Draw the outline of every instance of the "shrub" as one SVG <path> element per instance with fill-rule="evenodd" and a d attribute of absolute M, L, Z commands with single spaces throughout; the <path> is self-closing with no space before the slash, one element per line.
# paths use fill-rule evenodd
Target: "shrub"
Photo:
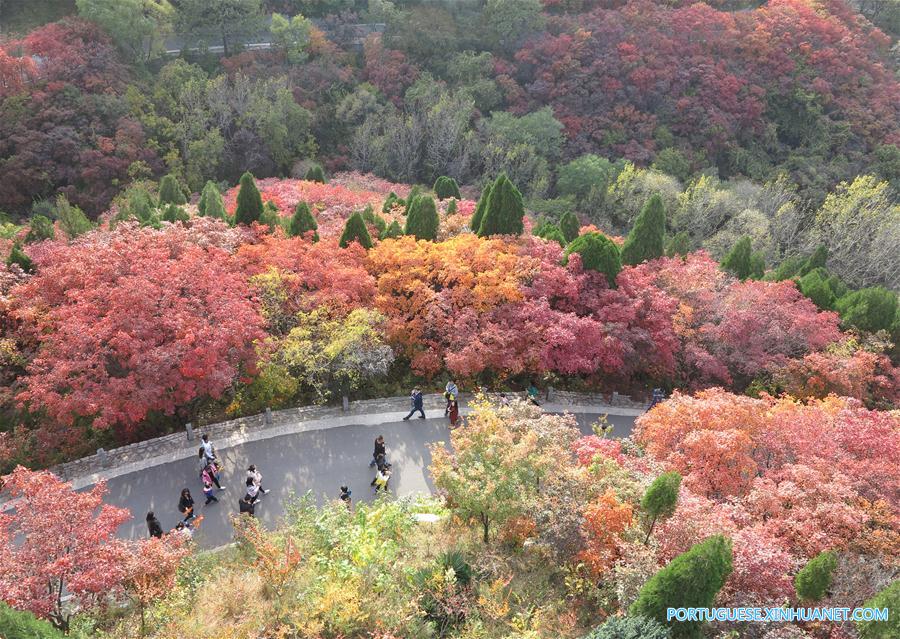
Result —
<path fill-rule="evenodd" d="M 882 287 L 873 287 L 855 291 L 844 296 L 837 300 L 836 309 L 839 313 L 844 324 L 851 326 L 863 331 L 874 332 L 881 330 L 890 330 L 897 313 L 898 307 L 897 294 Z"/>
<path fill-rule="evenodd" d="M 756 251 L 750 254 L 750 271 L 749 278 L 760 280 L 764 277 L 766 265 L 764 253 L 760 251 Z"/>
<path fill-rule="evenodd" d="M 17 264 L 24 272 L 29 273 L 34 272 L 34 266 L 33 262 L 29 256 L 23 252 L 18 244 L 14 244 L 6 261 L 7 267 L 13 264 Z"/>
<path fill-rule="evenodd" d="M 418 196 L 422 194 L 422 188 L 418 185 L 414 185 L 411 189 L 405 201 L 405 205 L 403 213 L 404 217 L 408 215 L 413 202 Z"/>
<path fill-rule="evenodd" d="M 460 191 L 456 180 L 451 177 L 445 176 L 441 176 L 435 181 L 433 189 L 435 194 L 440 201 L 449 198 L 461 199 Z"/>
<path fill-rule="evenodd" d="M 805 261 L 799 271 L 800 276 L 805 275 L 814 270 L 820 268 L 825 268 L 829 251 L 825 245 L 819 245 L 816 249 Z"/>
<path fill-rule="evenodd" d="M 161 209 L 168 204 L 182 205 L 186 204 L 186 199 L 183 190 L 175 177 L 171 174 L 163 177 L 160 183 L 158 204 Z"/>
<path fill-rule="evenodd" d="M 673 148 L 665 148 L 658 153 L 652 165 L 652 168 L 668 175 L 675 177 L 683 182 L 687 181 L 691 174 L 691 168 L 690 163 L 680 150 Z"/>
<path fill-rule="evenodd" d="M 458 212 L 457 205 L 457 199 L 453 198 L 455 199 L 451 199 L 447 207 L 447 215 L 453 215 Z"/>
<path fill-rule="evenodd" d="M 625 242 L 621 254 L 623 264 L 635 265 L 661 257 L 664 253 L 664 245 L 666 221 L 666 213 L 661 197 L 655 193 L 646 203 L 635 221 L 634 225 Z"/>
<path fill-rule="evenodd" d="M 322 167 L 318 164 L 313 164 L 308 170 L 305 176 L 305 180 L 315 182 L 322 183 L 326 183 L 326 179 L 324 171 Z"/>
<path fill-rule="evenodd" d="M 318 241 L 319 237 L 317 231 L 317 223 L 309 207 L 305 202 L 302 201 L 297 204 L 289 226 L 289 235 L 294 236 L 302 236 L 311 231 L 315 232 L 312 237 L 314 242 Z"/>
<path fill-rule="evenodd" d="M 832 583 L 832 574 L 837 564 L 837 555 L 832 551 L 827 551 L 819 554 L 808 562 L 795 576 L 794 585 L 798 596 L 801 600 L 811 602 L 820 601 Z"/>
<path fill-rule="evenodd" d="M 63 639 L 63 634 L 49 623 L 36 617 L 29 612 L 15 610 L 4 603 L 0 601 L 0 637 L 12 639 Z"/>
<path fill-rule="evenodd" d="M 260 217 L 259 222 L 264 225 L 268 226 L 270 232 L 273 232 L 282 225 L 282 220 L 277 207 L 272 201 L 266 201 L 263 207 L 263 211 Z"/>
<path fill-rule="evenodd" d="M 473 571 L 471 567 L 465 559 L 461 552 L 454 550 L 443 553 L 438 557 L 437 562 L 443 571 L 453 568 L 458 583 L 464 586 L 468 586 L 471 582 L 473 577 Z"/>
<path fill-rule="evenodd" d="M 560 246 L 564 248 L 567 243 L 563 234 L 560 228 L 554 224 L 546 222 L 534 230 L 534 235 L 542 238 L 548 241 L 555 241 L 560 244 Z"/>
<path fill-rule="evenodd" d="M 895 581 L 862 605 L 865 607 L 876 608 L 880 609 L 887 608 L 890 613 L 887 621 L 869 621 L 857 622 L 860 639 L 895 639 L 900 636 L 900 595 L 900 579 Z"/>
<path fill-rule="evenodd" d="M 198 205 L 198 214 L 202 216 L 225 220 L 227 216 L 222 196 L 216 184 L 212 181 L 208 181 L 203 188 Z"/>
<path fill-rule="evenodd" d="M 836 298 L 829 283 L 829 275 L 824 268 L 817 268 L 808 272 L 799 279 L 797 283 L 799 289 L 803 294 L 814 302 L 819 309 L 828 310 L 833 310 Z"/>
<path fill-rule="evenodd" d="M 645 540 L 646 544 L 658 520 L 669 517 L 675 512 L 682 478 L 678 472 L 672 471 L 661 474 L 655 479 L 647 489 L 641 501 L 641 507 L 646 516 L 651 520 Z"/>
<path fill-rule="evenodd" d="M 774 272 L 773 279 L 776 281 L 781 281 L 792 278 L 800 272 L 806 262 L 804 258 L 798 255 L 791 255 L 781 262 Z"/>
<path fill-rule="evenodd" d="M 55 217 L 59 221 L 60 227 L 67 237 L 72 239 L 92 229 L 93 225 L 80 208 L 70 204 L 67 198 L 63 195 L 59 195 L 56 202 L 55 213 Z"/>
<path fill-rule="evenodd" d="M 372 240 L 362 216 L 359 212 L 355 212 L 348 219 L 338 244 L 343 248 L 346 248 L 350 242 L 355 241 L 359 243 L 365 250 L 371 249 L 373 245 Z"/>
<path fill-rule="evenodd" d="M 629 617 L 612 617 L 584 637 L 582 639 L 669 639 L 669 629 L 651 618 L 639 616 Z"/>
<path fill-rule="evenodd" d="M 403 199 L 398 197 L 392 190 L 388 195 L 383 204 L 382 209 L 383 214 L 389 213 L 395 205 L 405 206 L 405 203 Z"/>
<path fill-rule="evenodd" d="M 29 219 L 29 231 L 25 238 L 25 243 L 30 243 L 37 242 L 49 239 L 54 239 L 55 235 L 55 228 L 52 220 L 43 214 L 36 214 Z"/>
<path fill-rule="evenodd" d="M 496 181 L 492 188 L 478 232 L 479 236 L 485 237 L 493 235 L 520 235 L 524 229 L 523 220 L 525 212 L 523 198 L 519 191 L 503 173 Z"/>
<path fill-rule="evenodd" d="M 580 230 L 580 224 L 576 215 L 571 211 L 564 214 L 560 219 L 559 224 L 559 228 L 567 244 L 578 237 Z"/>
<path fill-rule="evenodd" d="M 669 257 L 673 257 L 677 255 L 684 256 L 691 252 L 691 242 L 689 234 L 685 231 L 681 231 L 669 239 L 669 240 L 666 246 L 666 255 Z"/>
<path fill-rule="evenodd" d="M 400 226 L 396 219 L 385 229 L 380 238 L 381 239 L 398 238 L 403 235 L 403 230 Z"/>
<path fill-rule="evenodd" d="M 667 624 L 667 608 L 691 607 L 711 608 L 716 595 L 732 571 L 732 541 L 721 535 L 714 535 L 678 556 L 653 576 L 644 586 L 629 610 L 630 615 L 642 615 Z M 701 622 L 679 621 L 673 620 L 669 623 L 673 638 L 700 636 Z"/>
<path fill-rule="evenodd" d="M 371 206 L 367 206 L 365 210 L 362 213 L 364 221 L 374 226 L 378 233 L 379 237 L 386 230 L 387 224 L 384 218 L 379 215 L 375 214 Z"/>
<path fill-rule="evenodd" d="M 185 222 L 189 221 L 190 218 L 184 208 L 173 203 L 169 203 L 165 208 L 162 215 L 162 220 L 168 222 L 173 223 L 181 221 Z"/>
<path fill-rule="evenodd" d="M 235 213 L 235 223 L 247 225 L 260 220 L 263 212 L 263 205 L 261 196 L 254 179 L 253 175 L 249 172 L 245 172 L 240 179 L 240 188 L 237 198 L 237 205 Z"/>
<path fill-rule="evenodd" d="M 588 197 L 592 190 L 603 193 L 607 190 L 610 173 L 614 170 L 612 165 L 606 158 L 588 154 L 575 159 L 559 168 L 556 186 L 557 192 L 562 196 L 572 196 L 580 202 Z"/>
<path fill-rule="evenodd" d="M 414 236 L 417 240 L 428 240 L 432 241 L 436 240 L 440 221 L 438 216 L 434 199 L 425 195 L 415 197 L 406 220 L 405 234 Z"/>
<path fill-rule="evenodd" d="M 722 269 L 730 273 L 741 280 L 745 280 L 750 276 L 752 271 L 751 256 L 752 253 L 750 237 L 744 236 L 738 241 L 724 258 L 720 265 Z"/>
<path fill-rule="evenodd" d="M 578 237 L 566 247 L 565 254 L 566 259 L 574 252 L 581 256 L 582 264 L 585 269 L 594 270 L 605 274 L 610 285 L 614 287 L 616 278 L 622 267 L 619 249 L 609 238 L 598 232 L 590 232 Z"/>

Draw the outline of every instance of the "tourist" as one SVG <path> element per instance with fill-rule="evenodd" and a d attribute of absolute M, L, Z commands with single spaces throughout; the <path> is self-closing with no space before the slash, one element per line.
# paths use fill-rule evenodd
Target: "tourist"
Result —
<path fill-rule="evenodd" d="M 527 389 L 527 393 L 529 400 L 532 404 L 536 406 L 540 406 L 538 399 L 539 392 L 533 381 L 530 381 Z"/>
<path fill-rule="evenodd" d="M 374 491 L 376 494 L 380 491 L 387 492 L 388 488 L 388 483 L 392 472 L 390 465 L 386 464 L 378 469 L 373 483 Z"/>
<path fill-rule="evenodd" d="M 191 540 L 193 536 L 193 531 L 190 526 L 183 522 L 179 522 L 172 531 L 172 534 L 179 534 L 186 538 L 187 540 Z"/>
<path fill-rule="evenodd" d="M 215 450 L 212 444 L 209 440 L 208 434 L 203 434 L 201 440 L 201 447 L 203 451 L 204 456 L 210 461 L 216 460 Z"/>
<path fill-rule="evenodd" d="M 248 480 L 252 480 L 253 484 L 259 489 L 259 493 L 263 495 L 268 494 L 269 490 L 262 487 L 262 475 L 257 469 L 255 465 L 250 465 L 247 470 L 247 476 Z"/>
<path fill-rule="evenodd" d="M 508 407 L 510 406 L 510 402 L 505 392 L 501 392 L 500 395 L 499 403 L 501 407 Z"/>
<path fill-rule="evenodd" d="M 206 464 L 201 473 L 201 483 L 205 484 L 208 483 L 216 486 L 220 491 L 225 489 L 220 485 L 218 477 L 218 465 L 214 461 Z"/>
<path fill-rule="evenodd" d="M 411 410 L 407 416 L 402 419 L 405 421 L 409 420 L 416 411 L 420 412 L 420 419 L 425 419 L 424 408 L 424 401 L 422 392 L 417 387 L 412 390 L 410 397 L 411 405 Z"/>
<path fill-rule="evenodd" d="M 258 485 L 256 485 L 251 477 L 246 478 L 246 488 L 245 499 L 251 503 L 255 503 L 259 497 L 260 489 Z"/>
<path fill-rule="evenodd" d="M 455 428 L 457 426 L 459 418 L 459 409 L 458 402 L 454 395 L 451 400 L 449 408 L 449 412 L 450 426 Z"/>
<path fill-rule="evenodd" d="M 188 488 L 184 488 L 181 492 L 178 508 L 179 512 L 181 512 L 184 517 L 182 522 L 186 523 L 195 516 L 194 513 L 194 501 Z"/>
<path fill-rule="evenodd" d="M 382 457 L 386 459 L 386 450 L 385 443 L 383 435 L 379 435 L 375 441 L 374 448 L 373 457 L 369 465 L 371 467 L 375 466 L 379 457 Z"/>
<path fill-rule="evenodd" d="M 159 521 L 156 517 L 153 511 L 149 511 L 146 516 L 146 522 L 148 527 L 149 535 L 152 537 L 161 538 L 163 534 L 163 530 Z"/>
<path fill-rule="evenodd" d="M 350 510 L 352 501 L 351 498 L 351 492 L 347 486 L 340 486 L 340 495 L 339 497 L 342 502 L 344 502 L 348 510 Z"/>
<path fill-rule="evenodd" d="M 445 412 L 444 416 L 447 417 L 449 413 L 450 409 L 451 402 L 458 396 L 458 388 L 454 380 L 452 379 L 446 384 L 444 396 L 446 401 Z"/>
<path fill-rule="evenodd" d="M 204 482 L 203 491 L 206 498 L 205 507 L 211 503 L 218 502 L 218 500 L 215 496 L 214 486 L 211 480 L 205 478 Z"/>

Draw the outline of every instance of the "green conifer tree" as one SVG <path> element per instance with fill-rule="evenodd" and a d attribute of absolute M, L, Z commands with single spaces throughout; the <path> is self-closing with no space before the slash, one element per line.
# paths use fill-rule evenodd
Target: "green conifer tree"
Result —
<path fill-rule="evenodd" d="M 436 197 L 440 200 L 451 198 L 461 199 L 461 195 L 456 180 L 451 177 L 445 176 L 440 176 L 435 182 L 433 187 Z"/>
<path fill-rule="evenodd" d="M 572 253 L 578 253 L 581 257 L 583 268 L 604 273 L 610 286 L 615 287 L 616 278 L 622 267 L 619 249 L 608 237 L 598 232 L 590 232 L 582 235 L 577 238 L 566 247 L 565 254 L 566 262 Z"/>
<path fill-rule="evenodd" d="M 800 269 L 799 274 L 802 276 L 818 268 L 825 268 L 827 263 L 828 251 L 827 247 L 824 245 L 819 245 L 804 263 Z"/>
<path fill-rule="evenodd" d="M 339 241 L 339 245 L 345 249 L 351 242 L 356 241 L 367 250 L 372 249 L 373 243 L 365 222 L 362 216 L 359 212 L 354 212 L 347 221 L 344 229 Z"/>
<path fill-rule="evenodd" d="M 654 194 L 645 204 L 635 221 L 632 229 L 625 241 L 621 254 L 623 264 L 635 265 L 664 256 L 664 249 L 666 218 L 665 207 L 659 194 Z"/>
<path fill-rule="evenodd" d="M 240 187 L 237 199 L 237 205 L 235 213 L 235 223 L 245 225 L 249 225 L 260 220 L 263 212 L 263 202 L 259 191 L 256 185 L 255 180 L 251 173 L 245 172 L 240 179 Z"/>
<path fill-rule="evenodd" d="M 60 194 L 57 199 L 55 209 L 55 216 L 59 223 L 61 229 L 69 239 L 73 239 L 78 236 L 91 230 L 94 226 L 91 222 L 80 208 L 71 204 L 68 200 L 65 195 Z"/>
<path fill-rule="evenodd" d="M 382 240 L 401 237 L 403 234 L 403 230 L 400 226 L 397 220 L 393 220 L 389 226 L 385 230 L 382 234 L 380 238 Z"/>
<path fill-rule="evenodd" d="M 388 195 L 383 204 L 382 209 L 382 213 L 385 214 L 389 213 L 395 205 L 404 205 L 405 207 L 405 202 L 400 198 L 392 191 Z"/>
<path fill-rule="evenodd" d="M 563 214 L 559 222 L 559 227 L 567 244 L 578 237 L 580 230 L 580 224 L 577 217 L 573 212 L 570 211 Z"/>
<path fill-rule="evenodd" d="M 832 583 L 832 574 L 837 565 L 837 555 L 832 551 L 826 551 L 820 553 L 809 561 L 795 576 L 794 584 L 797 595 L 802 601 L 813 602 L 821 600 Z"/>
<path fill-rule="evenodd" d="M 422 188 L 418 185 L 413 185 L 405 201 L 405 205 L 403 213 L 404 217 L 408 215 L 413 202 L 418 196 L 422 194 Z"/>
<path fill-rule="evenodd" d="M 752 269 L 751 257 L 752 251 L 751 238 L 745 235 L 737 242 L 721 262 L 720 267 L 741 280 L 745 280 L 751 275 Z"/>
<path fill-rule="evenodd" d="M 653 481 L 644 494 L 641 503 L 642 511 L 650 522 L 645 540 L 646 545 L 657 522 L 674 514 L 676 508 L 682 477 L 677 471 L 671 471 L 662 474 Z"/>
<path fill-rule="evenodd" d="M 42 214 L 36 214 L 31 217 L 29 221 L 29 230 L 25 238 L 25 243 L 32 243 L 55 238 L 55 230 L 53 220 Z"/>
<path fill-rule="evenodd" d="M 317 231 L 317 223 L 309 207 L 306 202 L 301 201 L 297 204 L 289 226 L 289 236 L 302 236 L 311 231 L 313 232 L 312 238 L 313 242 L 317 242 L 319 238 Z"/>
<path fill-rule="evenodd" d="M 666 247 L 666 254 L 668 257 L 685 256 L 690 252 L 691 246 L 690 237 L 687 232 L 682 231 L 670 238 Z"/>
<path fill-rule="evenodd" d="M 163 208 L 169 204 L 182 205 L 186 204 L 186 199 L 180 184 L 174 175 L 169 174 L 163 177 L 160 183 L 159 190 L 158 207 Z"/>
<path fill-rule="evenodd" d="M 414 236 L 418 240 L 427 240 L 434 241 L 436 240 L 440 222 L 434 199 L 426 195 L 419 195 L 413 202 L 406 220 L 405 234 Z"/>
<path fill-rule="evenodd" d="M 7 267 L 16 264 L 26 273 L 32 273 L 35 271 L 33 262 L 28 255 L 23 252 L 18 244 L 14 244 L 6 261 Z"/>
<path fill-rule="evenodd" d="M 897 294 L 882 287 L 872 287 L 851 292 L 838 299 L 835 306 L 844 324 L 871 333 L 881 330 L 890 330 L 898 311 L 898 301 Z"/>
<path fill-rule="evenodd" d="M 492 188 L 488 203 L 478 231 L 479 236 L 484 237 L 495 235 L 520 235 L 524 229 L 523 221 L 525 212 L 522 195 L 505 174 L 501 174 Z"/>
<path fill-rule="evenodd" d="M 165 206 L 161 219 L 167 222 L 173 223 L 181 221 L 186 223 L 190 218 L 186 211 L 180 206 L 173 203 L 170 203 Z"/>
<path fill-rule="evenodd" d="M 326 183 L 326 179 L 324 171 L 322 167 L 318 164 L 313 164 L 308 170 L 305 177 L 306 180 L 321 183 Z"/>
<path fill-rule="evenodd" d="M 198 215 L 203 216 L 224 220 L 228 218 L 225 209 L 223 199 L 217 185 L 212 181 L 208 181 L 203 188 L 198 205 Z"/>
<path fill-rule="evenodd" d="M 457 213 L 457 199 L 454 198 L 449 201 L 447 208 L 447 215 L 453 215 Z"/>
<path fill-rule="evenodd" d="M 474 233 L 478 234 L 484 214 L 485 213 L 493 186 L 493 182 L 488 182 L 482 191 L 481 196 L 478 201 L 470 223 L 470 228 Z"/>
<path fill-rule="evenodd" d="M 715 535 L 695 545 L 689 550 L 676 557 L 652 577 L 641 590 L 636 601 L 629 608 L 629 615 L 648 617 L 670 626 L 673 639 L 693 638 L 701 636 L 702 621 L 679 621 L 667 619 L 667 609 L 672 608 L 712 608 L 715 597 L 732 571 L 732 541 L 721 535 Z"/>

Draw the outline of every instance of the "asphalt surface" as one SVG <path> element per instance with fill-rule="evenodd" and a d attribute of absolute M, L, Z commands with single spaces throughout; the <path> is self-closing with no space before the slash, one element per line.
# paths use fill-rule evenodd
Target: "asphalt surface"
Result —
<path fill-rule="evenodd" d="M 221 482 L 225 490 L 216 492 L 219 502 L 205 506 L 197 459 L 184 459 L 109 479 L 106 502 L 129 509 L 135 517 L 120 528 L 119 537 L 138 538 L 147 536 L 145 514 L 152 509 L 166 531 L 172 528 L 182 519 L 177 507 L 181 488 L 189 488 L 195 501 L 195 512 L 204 517 L 194 536 L 200 547 L 212 548 L 228 543 L 233 539 L 229 515 L 238 511 L 238 499 L 245 494 L 246 467 L 254 463 L 263 476 L 262 486 L 272 491 L 257 501 L 256 517 L 268 527 L 276 527 L 284 513 L 284 506 L 291 494 L 300 495 L 310 491 L 319 503 L 338 498 L 340 485 L 349 485 L 355 503 L 375 499 L 370 485 L 375 471 L 369 467 L 375 436 L 385 435 L 388 459 L 393 469 L 390 485 L 390 493 L 401 496 L 432 492 L 433 486 L 428 471 L 431 458 L 427 445 L 439 441 L 449 442 L 448 422 L 445 418 L 414 419 L 407 422 L 394 422 L 371 426 L 348 426 L 305 432 L 252 442 L 216 451 L 224 463 Z M 614 426 L 613 436 L 624 437 L 631 433 L 635 417 L 609 415 L 608 419 Z M 576 414 L 581 430 L 588 435 L 598 414 Z"/>

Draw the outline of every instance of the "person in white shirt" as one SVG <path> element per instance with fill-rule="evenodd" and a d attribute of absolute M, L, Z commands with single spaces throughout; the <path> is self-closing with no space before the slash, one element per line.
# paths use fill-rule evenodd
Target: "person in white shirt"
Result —
<path fill-rule="evenodd" d="M 261 474 L 254 465 L 249 465 L 247 472 L 247 477 L 248 481 L 252 481 L 253 484 L 259 489 L 258 492 L 264 495 L 270 491 L 263 488 L 261 483 L 262 479 L 262 475 Z"/>
<path fill-rule="evenodd" d="M 215 451 L 213 446 L 209 440 L 209 436 L 205 433 L 202 437 L 201 445 L 203 449 L 204 456 L 211 461 L 216 458 Z"/>
<path fill-rule="evenodd" d="M 248 502 L 253 503 L 257 500 L 259 496 L 260 488 L 254 483 L 252 478 L 248 477 L 246 481 L 246 494 L 245 498 Z"/>

